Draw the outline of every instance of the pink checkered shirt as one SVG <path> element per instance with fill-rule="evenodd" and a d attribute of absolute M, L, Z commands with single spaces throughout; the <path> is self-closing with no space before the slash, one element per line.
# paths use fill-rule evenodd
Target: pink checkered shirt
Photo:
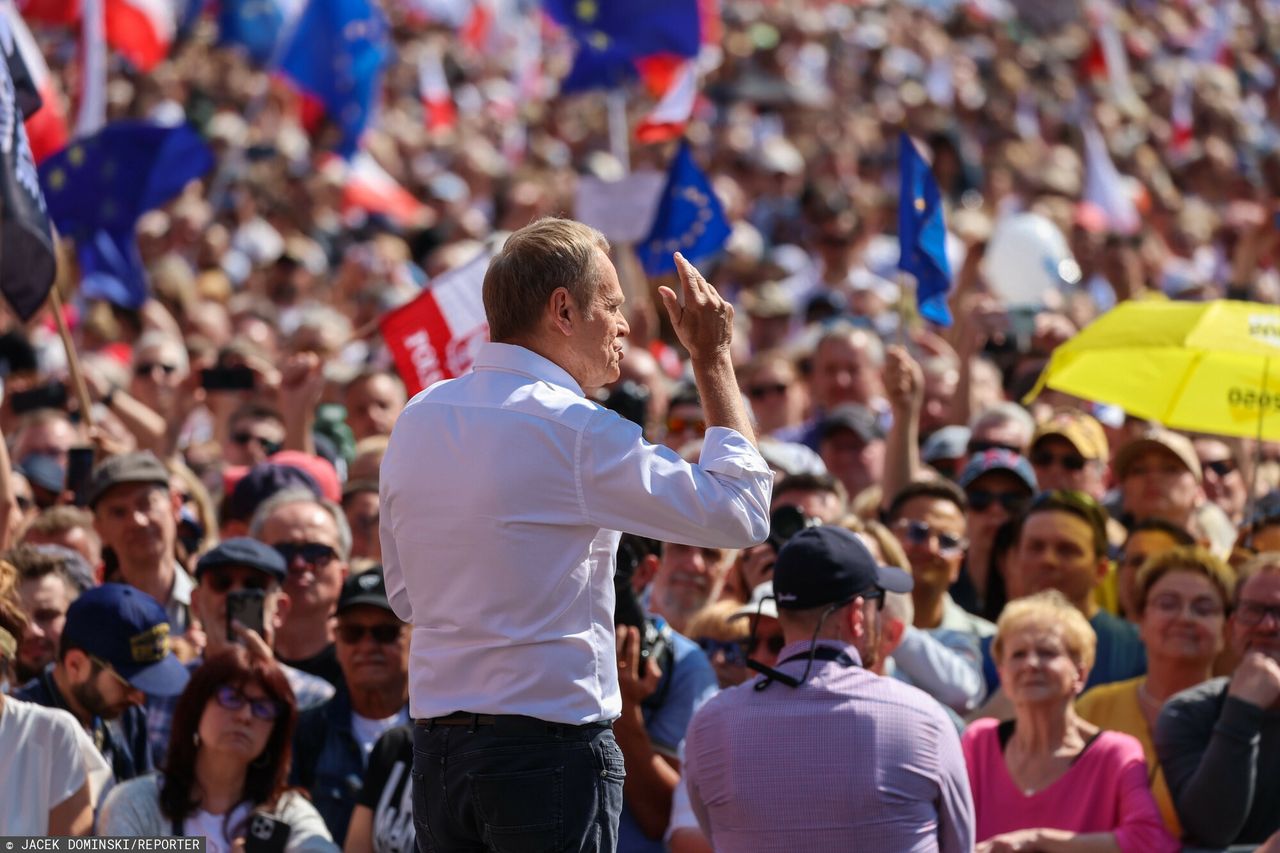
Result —
<path fill-rule="evenodd" d="M 881 853 L 972 850 L 974 843 L 974 810 L 964 760 L 955 726 L 937 702 L 921 691 L 890 678 L 879 677 L 858 666 L 815 660 L 808 680 L 795 690 L 778 681 L 761 691 L 753 689 L 758 679 L 718 693 L 697 712 L 689 726 L 685 747 L 685 776 L 695 814 L 717 853 L 874 851 Z M 778 670 L 799 678 L 805 669 L 809 642 L 790 643 L 780 654 Z M 860 665 L 856 648 L 819 641 L 844 651 Z"/>

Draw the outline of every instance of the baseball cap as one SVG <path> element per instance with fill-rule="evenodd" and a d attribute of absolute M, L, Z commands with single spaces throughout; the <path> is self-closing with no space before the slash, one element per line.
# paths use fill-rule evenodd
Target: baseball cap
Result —
<path fill-rule="evenodd" d="M 850 601 L 856 596 L 876 590 L 909 593 L 913 587 L 913 579 L 900 569 L 880 565 L 856 535 L 840 527 L 819 526 L 804 529 L 794 535 L 779 552 L 774 568 L 773 586 L 778 610 L 803 610 Z"/>
<path fill-rule="evenodd" d="M 1144 451 L 1155 448 L 1162 448 L 1176 456 L 1193 475 L 1198 483 L 1203 479 L 1202 469 L 1197 455 L 1190 439 L 1182 435 L 1161 427 L 1153 427 L 1145 433 L 1122 447 L 1116 455 L 1114 462 L 1114 468 L 1117 480 L 1123 480 L 1135 459 Z"/>
<path fill-rule="evenodd" d="M 335 503 L 341 500 L 341 485 L 336 471 L 332 463 L 320 456 L 295 450 L 282 450 L 269 457 L 270 462 L 295 468 L 309 474 L 318 485 L 320 496 Z"/>
<path fill-rule="evenodd" d="M 386 592 L 384 574 L 381 565 L 371 569 L 349 576 L 343 584 L 335 610 L 336 615 L 352 607 L 363 605 L 375 606 L 393 613 Z"/>
<path fill-rule="evenodd" d="M 727 621 L 732 621 L 753 616 L 778 617 L 778 610 L 775 598 L 774 585 L 772 581 L 766 581 L 754 587 L 749 601 L 730 615 Z"/>
<path fill-rule="evenodd" d="M 782 285 L 774 280 L 759 285 L 756 289 L 745 291 L 741 296 L 743 309 L 751 316 L 767 319 L 789 317 L 796 312 L 795 302 Z"/>
<path fill-rule="evenodd" d="M 973 455 L 965 466 L 958 481 L 960 486 L 966 489 L 981 476 L 994 471 L 1006 471 L 1012 473 L 1022 481 L 1032 493 L 1038 491 L 1038 485 L 1034 471 L 1029 462 L 1021 455 L 1002 448 L 994 448 Z"/>
<path fill-rule="evenodd" d="M 1100 423 L 1090 415 L 1072 410 L 1062 410 L 1054 413 L 1047 421 L 1036 427 L 1031 443 L 1032 448 L 1043 438 L 1053 436 L 1062 438 L 1072 445 L 1085 459 L 1099 460 L 1105 464 L 1109 457 L 1109 451 L 1105 433 Z"/>
<path fill-rule="evenodd" d="M 138 451 L 110 457 L 98 464 L 93 470 L 87 492 L 87 503 L 92 508 L 111 489 L 119 485 L 139 483 L 151 483 L 168 487 L 170 475 L 162 462 L 151 451 Z"/>
<path fill-rule="evenodd" d="M 42 453 L 32 453 L 24 457 L 13 469 L 25 476 L 32 485 L 50 492 L 60 493 L 64 490 L 65 476 L 63 469 L 56 456 Z"/>
<path fill-rule="evenodd" d="M 921 459 L 926 463 L 952 459 L 961 459 L 968 455 L 967 448 L 971 433 L 968 427 L 957 425 L 949 425 L 934 431 L 924 442 L 921 449 Z"/>
<path fill-rule="evenodd" d="M 201 557 L 196 566 L 196 577 L 198 581 L 204 573 L 212 569 L 225 567 L 242 566 L 268 574 L 283 584 L 287 574 L 287 566 L 285 560 L 277 550 L 257 540 L 247 537 L 235 537 L 223 541 Z"/>
<path fill-rule="evenodd" d="M 841 405 L 832 410 L 823 420 L 819 427 L 819 439 L 824 440 L 840 428 L 850 430 L 864 443 L 884 439 L 885 435 L 879 424 L 877 416 L 869 409 L 861 405 L 849 403 Z"/>
<path fill-rule="evenodd" d="M 310 473 L 294 466 L 269 462 L 261 462 L 248 469 L 230 488 L 224 514 L 226 520 L 249 521 L 258 507 L 275 493 L 291 487 L 305 487 L 319 498 L 321 494 L 320 486 Z"/>
<path fill-rule="evenodd" d="M 107 663 L 133 687 L 155 696 L 177 696 L 188 682 L 188 672 L 170 650 L 170 628 L 165 610 L 155 599 L 130 585 L 107 583 L 85 591 L 68 607 L 62 638 L 64 646 L 77 648 Z"/>

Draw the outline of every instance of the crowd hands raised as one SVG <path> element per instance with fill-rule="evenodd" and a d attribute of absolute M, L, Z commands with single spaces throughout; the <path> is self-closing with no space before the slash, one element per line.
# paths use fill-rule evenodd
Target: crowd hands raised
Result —
<path fill-rule="evenodd" d="M 1280 298 L 1273 253 L 1280 156 L 1274 62 L 1275 4 L 1233 2 L 1223 63 L 1190 56 L 1217 4 L 1130 4 L 1118 18 L 1139 99 L 1120 98 L 1082 70 L 1087 29 L 1018 30 L 960 5 L 941 18 L 904 4 L 727 3 L 723 62 L 706 83 L 714 109 L 689 128 L 734 229 L 724 256 L 703 269 L 737 326 L 732 340 L 705 341 L 684 325 L 677 294 L 628 277 L 622 377 L 593 393 L 674 453 L 695 459 L 715 400 L 700 400 L 685 347 L 698 340 L 702 369 L 733 367 L 763 454 L 776 473 L 770 541 L 738 552 L 624 537 L 617 589 L 640 613 L 616 631 L 623 714 L 613 725 L 628 771 L 619 849 L 743 850 L 732 797 L 705 768 L 711 752 L 743 769 L 737 782 L 797 803 L 821 802 L 831 779 L 751 760 L 759 743 L 694 737 L 686 767 L 686 737 L 756 675 L 747 660 L 773 667 L 804 621 L 779 611 L 770 586 L 779 552 L 793 536 L 818 526 L 849 530 L 879 563 L 906 569 L 915 585 L 848 613 L 829 637 L 854 649 L 868 673 L 915 687 L 951 766 L 936 771 L 951 793 L 921 826 L 903 809 L 903 836 L 935 835 L 944 849 L 1047 850 L 1280 849 L 1280 446 L 1170 431 L 1052 391 L 1021 405 L 1051 350 L 1112 304 L 1130 299 Z M 240 849 L 255 814 L 287 826 L 287 849 L 412 850 L 408 676 L 409 632 L 389 608 L 379 566 L 378 462 L 407 393 L 377 336 L 352 334 L 488 241 L 546 214 L 571 213 L 576 174 L 616 174 L 598 101 L 511 95 L 511 56 L 471 54 L 396 6 L 390 9 L 400 51 L 368 149 L 427 206 L 415 228 L 347 214 L 332 176 L 316 169 L 289 97 L 236 56 L 198 35 L 150 76 L 113 68 L 110 111 L 121 118 L 182 109 L 216 146 L 219 174 L 139 224 L 153 296 L 139 312 L 77 302 L 73 327 L 94 412 L 90 429 L 75 396 L 19 413 L 14 394 L 67 378 L 51 323 L 4 320 L 5 398 L 0 413 L 0 655 L 8 688 L 0 706 L 0 825 L 10 834 L 207 834 L 217 849 Z M 956 274 L 952 329 L 931 328 L 896 308 L 892 139 L 902 126 L 926 143 L 947 204 Z M 1083 276 L 1021 336 L 981 272 L 992 224 L 1017 209 L 1041 212 L 1065 233 Z M 1083 113 L 1097 122 L 1119 167 L 1138 180 L 1141 229 L 1121 235 L 1083 197 Z M 429 44 L 444 45 L 464 109 L 454 130 L 426 133 L 418 116 L 409 58 Z M 892 776 L 902 756 L 871 741 L 843 755 L 846 707 L 805 719 L 799 745 Z M 807 850 L 806 831 L 895 820 L 888 804 L 857 813 L 796 808 L 785 843 Z M 1169 109 L 1183 68 L 1193 88 L 1193 140 L 1177 143 Z M 96 465 L 75 496 L 66 477 L 78 447 L 94 447 Z M 207 368 L 239 372 L 240 390 L 205 388 Z M 662 165 L 663 148 L 638 148 L 632 165 Z"/>

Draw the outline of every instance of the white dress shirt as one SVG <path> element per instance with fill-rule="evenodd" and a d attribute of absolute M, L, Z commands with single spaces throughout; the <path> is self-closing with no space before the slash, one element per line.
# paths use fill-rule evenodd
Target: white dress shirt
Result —
<path fill-rule="evenodd" d="M 585 398 L 576 382 L 561 367 L 523 347 L 491 343 L 482 346 L 470 375 L 435 384 L 412 398 L 396 424 L 380 469 L 381 535 L 387 592 L 395 613 L 412 626 L 410 701 L 412 717 L 419 719 L 459 712 L 525 715 L 553 722 L 575 724 L 613 719 L 621 713 L 613 619 L 615 553 L 621 532 L 700 547 L 743 548 L 766 538 L 773 475 L 755 448 L 737 430 L 709 428 L 698 466 L 685 463 L 672 451 L 644 442 L 639 427 Z"/>

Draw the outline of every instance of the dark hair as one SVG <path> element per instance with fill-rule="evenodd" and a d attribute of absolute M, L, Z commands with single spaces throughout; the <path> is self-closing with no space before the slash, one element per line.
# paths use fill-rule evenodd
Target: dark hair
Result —
<path fill-rule="evenodd" d="M 1179 546 L 1192 546 L 1196 544 L 1194 537 L 1183 527 L 1177 524 L 1161 518 L 1149 517 L 1135 524 L 1129 529 L 1125 543 L 1126 547 L 1129 539 L 1135 534 L 1142 532 L 1160 532 L 1166 534 Z"/>
<path fill-rule="evenodd" d="M 265 404 L 254 402 L 249 402 L 237 408 L 232 414 L 228 421 L 229 424 L 234 424 L 240 421 L 247 420 L 259 421 L 270 420 L 283 424 L 285 416 L 278 410 Z"/>
<path fill-rule="evenodd" d="M 286 790 L 291 760 L 291 744 L 298 715 L 295 697 L 281 669 L 273 663 L 252 657 L 244 647 L 235 646 L 208 659 L 193 673 L 174 709 L 167 760 L 159 798 L 162 812 L 170 819 L 182 820 L 202 805 L 194 791 L 196 760 L 199 748 L 195 740 L 204 711 L 218 689 L 226 684 L 240 689 L 250 682 L 260 685 L 269 696 L 279 702 L 283 710 L 274 723 L 267 745 L 246 776 L 241 802 L 272 807 Z"/>
<path fill-rule="evenodd" d="M 915 498 L 926 497 L 951 502 L 963 513 L 967 511 L 968 503 L 964 491 L 952 481 L 938 479 L 912 482 L 903 487 L 893 498 L 885 513 L 886 522 L 895 520 L 906 504 Z"/>
<path fill-rule="evenodd" d="M 1094 555 L 1099 558 L 1107 555 L 1109 548 L 1106 529 L 1107 516 L 1105 511 L 1097 501 L 1084 492 L 1073 490 L 1052 490 L 1041 493 L 1035 497 L 1025 511 L 1019 522 L 1018 538 L 1019 542 L 1027 519 L 1035 515 L 1050 512 L 1061 512 L 1073 515 L 1086 522 L 1092 530 Z"/>
<path fill-rule="evenodd" d="M 822 492 L 832 494 L 838 497 L 843 508 L 848 505 L 848 493 L 842 483 L 829 473 L 806 473 L 788 474 L 775 484 L 773 491 L 774 496 L 790 491 Z"/>
<path fill-rule="evenodd" d="M 666 414 L 669 417 L 674 409 L 679 406 L 693 406 L 702 407 L 701 397 L 695 384 L 690 382 L 680 382 L 672 393 L 669 399 Z"/>

